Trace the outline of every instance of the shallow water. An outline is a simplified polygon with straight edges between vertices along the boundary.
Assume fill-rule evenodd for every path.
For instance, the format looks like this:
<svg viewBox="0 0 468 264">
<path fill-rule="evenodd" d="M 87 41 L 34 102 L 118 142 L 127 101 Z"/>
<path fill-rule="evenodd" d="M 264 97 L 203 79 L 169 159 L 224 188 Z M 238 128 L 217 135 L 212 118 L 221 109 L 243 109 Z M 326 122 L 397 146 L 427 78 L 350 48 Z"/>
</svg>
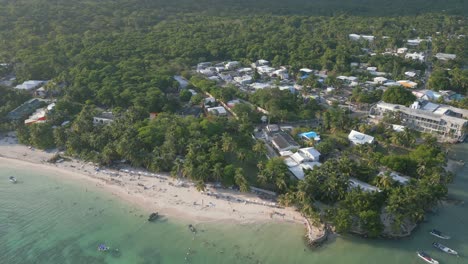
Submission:
<svg viewBox="0 0 468 264">
<path fill-rule="evenodd" d="M 430 215 L 428 222 L 422 224 L 411 238 L 391 241 L 362 239 L 350 236 L 336 238 L 318 250 L 308 250 L 303 240 L 304 230 L 302 226 L 289 224 L 253 224 L 243 225 L 228 223 L 208 223 L 195 225 L 198 231 L 196 235 L 192 234 L 187 227 L 188 222 L 166 218 L 156 223 L 146 223 L 147 214 L 135 207 L 120 200 L 109 193 L 102 192 L 93 184 L 64 179 L 52 174 L 45 175 L 25 168 L 15 168 L 3 164 L 0 168 L 0 263 L 162 263 L 321 263 L 373 263 L 385 264 L 396 263 L 425 263 L 416 257 L 415 251 L 424 250 L 443 263 L 468 263 L 468 211 L 465 204 L 444 206 L 434 215 Z M 431 243 L 438 240 L 427 233 L 433 227 L 437 227 L 453 237 L 449 240 L 441 242 L 461 253 L 460 258 L 444 254 L 432 248 Z M 466 166 L 457 175 L 454 183 L 450 187 L 450 195 L 468 202 L 468 170 Z M 468 144 L 454 146 L 453 153 L 456 159 L 468 159 Z M 97 246 L 101 243 L 105 243 L 111 248 L 111 252 L 97 252 Z M 16 175 L 20 182 L 14 185 L 8 182 L 9 175 Z"/>
</svg>

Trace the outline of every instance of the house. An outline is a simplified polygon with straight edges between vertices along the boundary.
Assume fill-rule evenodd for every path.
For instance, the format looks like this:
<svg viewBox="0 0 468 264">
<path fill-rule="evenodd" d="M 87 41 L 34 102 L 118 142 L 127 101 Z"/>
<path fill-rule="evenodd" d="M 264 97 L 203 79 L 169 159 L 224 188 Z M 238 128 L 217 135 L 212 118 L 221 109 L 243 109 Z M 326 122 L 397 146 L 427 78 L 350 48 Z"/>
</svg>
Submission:
<svg viewBox="0 0 468 264">
<path fill-rule="evenodd" d="M 358 78 L 353 76 L 338 76 L 337 79 L 348 82 L 354 82 L 358 80 Z"/>
<path fill-rule="evenodd" d="M 439 53 L 438 52 L 435 56 L 438 60 L 449 61 L 447 60 L 452 60 L 456 59 L 456 54 Z"/>
<path fill-rule="evenodd" d="M 406 59 L 409 59 L 418 60 L 422 62 L 423 62 L 425 58 L 424 53 L 419 53 L 415 52 L 413 53 L 407 53 L 405 56 Z"/>
<path fill-rule="evenodd" d="M 367 67 L 366 70 L 369 71 L 375 71 L 373 72 L 377 71 L 377 67 Z"/>
<path fill-rule="evenodd" d="M 417 46 L 423 41 L 425 40 L 423 39 L 418 38 L 416 39 L 409 39 L 407 40 L 407 44 L 411 46 Z"/>
<path fill-rule="evenodd" d="M 188 89 L 188 90 L 192 95 L 193 96 L 198 94 L 195 90 L 191 89 Z"/>
<path fill-rule="evenodd" d="M 393 124 L 392 127 L 393 131 L 398 132 L 404 132 L 405 126 Z"/>
<path fill-rule="evenodd" d="M 288 72 L 286 68 L 283 67 L 283 68 L 273 71 L 270 75 L 270 77 L 276 77 L 282 80 L 285 80 L 289 78 Z"/>
<path fill-rule="evenodd" d="M 231 74 L 227 73 L 219 73 L 218 76 L 222 80 L 226 82 L 230 82 L 233 81 L 233 78 Z"/>
<path fill-rule="evenodd" d="M 227 113 L 226 109 L 222 106 L 218 106 L 216 107 L 212 107 L 207 109 L 207 112 L 214 115 L 221 116 L 226 116 L 227 114 Z"/>
<path fill-rule="evenodd" d="M 272 85 L 268 83 L 261 83 L 257 82 L 250 85 L 251 88 L 256 90 L 263 89 L 267 89 L 272 87 Z"/>
<path fill-rule="evenodd" d="M 226 62 L 224 65 L 225 69 L 228 70 L 233 70 L 239 67 L 240 66 L 240 62 L 236 61 L 228 61 L 230 62 Z"/>
<path fill-rule="evenodd" d="M 370 144 L 374 143 L 374 137 L 364 134 L 354 130 L 352 130 L 348 136 L 348 138 L 353 144 L 358 145 L 366 144 Z"/>
<path fill-rule="evenodd" d="M 276 68 L 269 67 L 271 66 L 263 65 L 265 66 L 260 66 L 256 68 L 258 73 L 261 74 L 265 74 L 269 75 L 276 70 L 274 69 Z"/>
<path fill-rule="evenodd" d="M 7 119 L 12 120 L 18 120 L 23 118 L 31 114 L 37 109 L 43 105 L 45 103 L 41 100 L 36 98 L 34 98 L 24 102 L 24 103 L 8 113 L 7 115 Z"/>
<path fill-rule="evenodd" d="M 404 74 L 409 77 L 413 77 L 412 78 L 416 76 L 417 75 L 416 72 L 410 71 L 406 71 Z"/>
<path fill-rule="evenodd" d="M 98 115 L 93 117 L 93 124 L 96 125 L 102 125 L 109 124 L 113 122 L 115 117 L 114 116 L 112 112 L 103 112 Z"/>
<path fill-rule="evenodd" d="M 279 126 L 276 124 L 270 124 L 266 126 L 266 130 L 270 133 L 279 132 L 280 130 Z"/>
<path fill-rule="evenodd" d="M 274 134 L 271 141 L 274 147 L 280 152 L 291 151 L 289 150 L 297 149 L 300 147 L 298 143 L 296 143 L 292 137 L 288 134 L 284 132 L 279 132 L 275 134 Z"/>
<path fill-rule="evenodd" d="M 216 99 L 213 97 L 208 97 L 204 99 L 204 106 L 214 106 L 216 103 Z"/>
<path fill-rule="evenodd" d="M 306 162 L 299 164 L 295 163 L 289 164 L 293 166 L 288 166 L 289 171 L 298 179 L 301 180 L 303 180 L 305 175 L 304 170 L 312 170 L 316 167 L 320 166 L 322 164 L 318 162 Z M 285 161 L 286 165 L 288 165 L 286 159 Z"/>
<path fill-rule="evenodd" d="M 40 86 L 45 83 L 46 83 L 46 81 L 38 80 L 30 80 L 23 82 L 23 83 L 16 86 L 13 88 L 20 90 L 24 90 L 29 91 L 39 87 Z"/>
<path fill-rule="evenodd" d="M 246 75 L 242 76 L 234 77 L 234 81 L 239 84 L 242 85 L 246 85 L 251 83 L 253 79 L 252 77 L 248 75 Z"/>
<path fill-rule="evenodd" d="M 388 79 L 384 77 L 376 77 L 373 79 L 375 83 L 380 84 L 381 84 L 385 83 Z"/>
<path fill-rule="evenodd" d="M 381 192 L 381 190 L 380 189 L 376 187 L 366 183 L 358 180 L 354 178 L 350 178 L 349 183 L 349 187 L 352 188 L 358 188 L 365 192 Z"/>
<path fill-rule="evenodd" d="M 312 147 L 307 147 L 309 148 L 302 148 L 298 150 L 299 151 L 294 154 L 298 154 L 302 156 L 304 161 L 319 161 L 321 153 Z"/>
<path fill-rule="evenodd" d="M 397 54 L 403 54 L 407 52 L 408 50 L 408 48 L 404 47 L 402 48 L 398 48 L 397 50 Z"/>
<path fill-rule="evenodd" d="M 418 84 L 415 82 L 414 82 L 407 80 L 401 80 L 396 82 L 398 83 L 402 86 L 406 88 L 411 88 L 409 89 L 416 88 Z"/>
<path fill-rule="evenodd" d="M 254 68 L 254 69 L 260 66 L 267 66 L 269 65 L 269 61 L 261 59 L 259 60 L 258 60 L 255 62 L 251 64 L 252 68 Z"/>
<path fill-rule="evenodd" d="M 210 62 L 200 62 L 202 63 L 198 63 L 197 66 L 197 72 L 201 72 L 200 71 L 207 68 L 211 66 L 213 64 Z"/>
<path fill-rule="evenodd" d="M 226 103 L 229 108 L 232 108 L 236 105 L 241 103 L 239 99 L 235 99 L 231 100 Z"/>
<path fill-rule="evenodd" d="M 312 69 L 306 68 L 302 68 L 298 71 L 303 75 L 307 75 L 307 76 L 313 73 L 314 71 Z"/>
</svg>

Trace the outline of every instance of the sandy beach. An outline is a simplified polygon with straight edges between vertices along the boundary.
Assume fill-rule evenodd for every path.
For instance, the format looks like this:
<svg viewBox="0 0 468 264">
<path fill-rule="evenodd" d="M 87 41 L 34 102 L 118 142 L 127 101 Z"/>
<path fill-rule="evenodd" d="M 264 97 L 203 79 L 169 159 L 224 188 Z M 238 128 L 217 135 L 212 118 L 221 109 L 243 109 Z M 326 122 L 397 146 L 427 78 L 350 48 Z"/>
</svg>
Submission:
<svg viewBox="0 0 468 264">
<path fill-rule="evenodd" d="M 188 220 L 192 222 L 230 221 L 238 223 L 254 223 L 272 221 L 280 221 L 304 224 L 304 218 L 292 208 L 281 208 L 271 201 L 263 200 L 253 193 L 241 193 L 237 191 L 208 187 L 206 191 L 202 193 L 196 190 L 192 183 L 175 179 L 166 174 L 156 174 L 132 168 L 113 170 L 105 168 L 99 168 L 94 164 L 73 159 L 53 164 L 47 162 L 55 153 L 35 149 L 19 144 L 13 133 L 0 137 L 0 165 L 20 168 L 25 167 L 30 170 L 34 170 L 79 181 L 86 181 L 94 184 L 98 187 L 134 205 L 139 206 L 148 212 L 158 212 L 165 216 Z"/>
</svg>

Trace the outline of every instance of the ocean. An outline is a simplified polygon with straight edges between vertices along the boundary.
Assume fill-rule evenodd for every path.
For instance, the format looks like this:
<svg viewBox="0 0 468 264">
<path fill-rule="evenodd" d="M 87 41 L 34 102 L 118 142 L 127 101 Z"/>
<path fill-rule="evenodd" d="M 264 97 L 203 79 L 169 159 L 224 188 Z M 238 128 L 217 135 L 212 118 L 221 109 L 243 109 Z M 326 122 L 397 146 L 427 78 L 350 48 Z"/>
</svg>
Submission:
<svg viewBox="0 0 468 264">
<path fill-rule="evenodd" d="M 55 173 L 45 174 L 25 168 L 16 168 L 10 165 L 1 165 L 0 170 L 0 264 L 53 263 L 190 263 L 247 263 L 315 263 L 319 264 L 334 263 L 358 264 L 425 263 L 414 254 L 418 250 L 424 250 L 441 263 L 468 263 L 468 211 L 465 204 L 447 204 L 428 217 L 428 221 L 420 225 L 411 237 L 399 240 L 364 239 L 349 235 L 336 237 L 318 249 L 309 250 L 304 241 L 304 226 L 284 223 L 241 224 L 222 222 L 195 224 L 198 233 L 194 234 L 187 227 L 190 221 L 164 217 L 161 221 L 150 223 L 146 221 L 148 213 L 100 189 L 92 183 L 64 178 Z M 454 182 L 449 188 L 450 197 L 468 202 L 468 164 L 458 172 Z M 436 250 L 430 244 L 438 240 L 427 233 L 433 228 L 437 228 L 453 237 L 442 243 L 458 251 L 461 257 L 451 256 Z M 468 161 L 468 144 L 454 145 L 450 155 L 455 159 Z M 102 242 L 111 248 L 106 252 L 101 252 L 96 249 Z M 11 184 L 7 178 L 14 174 L 19 180 L 19 184 Z"/>
</svg>

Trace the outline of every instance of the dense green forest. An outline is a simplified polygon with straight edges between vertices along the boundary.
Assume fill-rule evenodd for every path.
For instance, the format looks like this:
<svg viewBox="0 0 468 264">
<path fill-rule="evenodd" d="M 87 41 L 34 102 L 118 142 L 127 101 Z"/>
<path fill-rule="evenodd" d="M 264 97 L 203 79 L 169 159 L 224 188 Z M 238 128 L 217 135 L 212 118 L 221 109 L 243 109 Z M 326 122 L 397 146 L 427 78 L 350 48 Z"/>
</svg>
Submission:
<svg viewBox="0 0 468 264">
<path fill-rule="evenodd" d="M 259 59 L 268 59 L 275 67 L 286 64 L 293 77 L 301 67 L 329 71 L 327 83 L 341 89 L 335 76 L 355 74 L 365 81 L 373 77 L 350 67 L 351 62 L 369 63 L 402 79 L 406 70 L 427 70 L 424 64 L 396 56 L 370 55 L 368 50 L 378 53 L 404 46 L 407 39 L 432 37 L 432 45 L 424 42 L 413 50 L 454 53 L 458 59 L 446 63 L 434 62 L 435 75 L 428 83 L 436 89 L 450 89 L 466 95 L 468 88 L 466 84 L 468 49 L 467 26 L 468 3 L 462 0 L 432 1 L 336 0 L 250 1 L 178 0 L 174 1 L 126 0 L 79 1 L 75 0 L 0 0 L 0 63 L 11 64 L 18 83 L 29 79 L 52 80 L 46 88 L 55 92 L 56 106 L 47 123 L 28 126 L 18 125 L 17 133 L 21 142 L 45 149 L 55 147 L 65 150 L 69 155 L 107 165 L 120 161 L 152 170 L 170 172 L 173 176 L 193 179 L 202 190 L 206 181 L 219 181 L 227 186 L 236 185 L 245 192 L 251 184 L 280 192 L 283 204 L 295 204 L 307 216 L 335 224 L 338 231 L 348 231 L 357 224 L 362 232 L 371 236 L 379 235 L 383 228 L 379 215 L 386 211 L 393 215 L 395 228 L 403 221 L 420 221 L 425 210 L 446 194 L 447 173 L 439 168 L 445 163 L 445 155 L 430 137 L 417 144 L 415 138 L 420 136 L 408 132 L 397 134 L 382 125 L 374 128 L 351 117 L 348 111 L 335 105 L 325 110 L 315 101 L 277 89 L 263 90 L 251 94 L 241 93 L 233 87 L 222 87 L 193 73 L 193 66 L 200 62 L 235 60 L 248 64 Z M 203 99 L 202 92 L 208 92 L 225 101 L 238 97 L 270 110 L 272 121 L 287 121 L 320 119 L 320 126 L 313 128 L 323 136 L 322 143 L 315 145 L 326 161 L 321 168 L 307 172 L 305 180 L 299 183 L 291 178 L 286 166 L 280 158 L 265 160 L 266 146 L 251 135 L 261 116 L 249 104 L 239 104 L 234 109 L 240 119 L 208 115 L 199 117 L 180 115 L 184 108 L 199 105 Z M 359 103 L 373 103 L 384 97 L 395 102 L 408 104 L 413 98 L 409 92 L 394 88 L 383 94 L 379 91 L 364 91 L 357 86 L 352 93 L 352 101 Z M 0 117 L 26 99 L 28 95 L 0 87 Z M 345 136 L 352 128 L 375 136 L 380 144 L 370 147 L 350 146 Z M 359 191 L 346 192 L 350 176 L 380 187 L 384 191 L 370 195 Z M 386 176 L 376 176 L 383 166 L 412 177 L 410 185 L 401 186 Z M 93 126 L 93 116 L 104 109 L 112 110 L 117 119 L 107 126 Z M 181 91 L 173 77 L 177 73 L 191 80 L 190 87 L 200 93 L 196 96 Z M 350 33 L 375 35 L 375 42 L 349 40 Z M 305 89 L 321 88 L 317 80 L 311 78 L 304 80 Z M 320 211 L 318 204 L 333 205 L 334 209 Z M 156 119 L 148 120 L 150 111 L 158 113 Z"/>
</svg>

